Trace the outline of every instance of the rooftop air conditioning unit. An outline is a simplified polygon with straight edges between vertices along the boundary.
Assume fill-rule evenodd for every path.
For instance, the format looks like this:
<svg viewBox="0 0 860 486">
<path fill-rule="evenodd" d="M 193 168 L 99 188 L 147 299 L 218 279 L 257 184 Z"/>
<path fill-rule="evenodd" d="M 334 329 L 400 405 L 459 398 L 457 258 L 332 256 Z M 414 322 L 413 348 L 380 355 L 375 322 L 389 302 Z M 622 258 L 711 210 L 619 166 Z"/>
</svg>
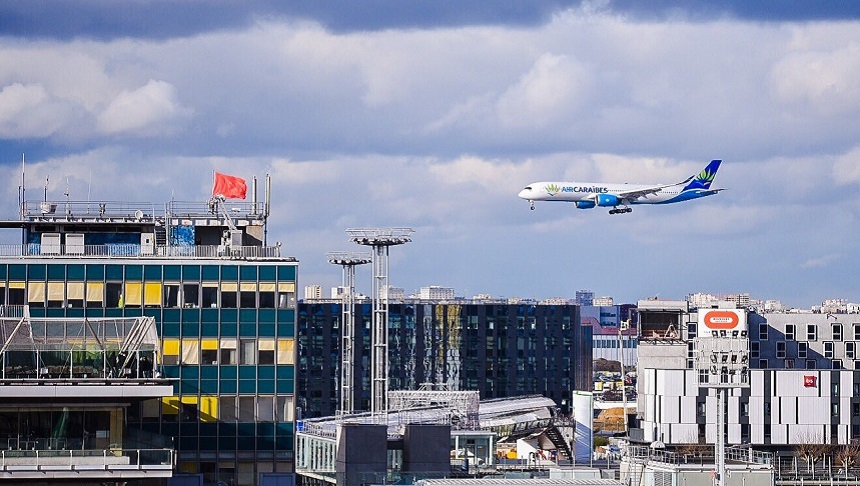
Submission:
<svg viewBox="0 0 860 486">
<path fill-rule="evenodd" d="M 66 245 L 65 249 L 67 254 L 83 255 L 85 252 L 85 244 L 84 239 L 85 235 L 81 233 L 70 233 L 65 235 L 66 237 Z"/>
<path fill-rule="evenodd" d="M 60 233 L 41 233 L 41 254 L 61 254 L 61 237 Z"/>
</svg>

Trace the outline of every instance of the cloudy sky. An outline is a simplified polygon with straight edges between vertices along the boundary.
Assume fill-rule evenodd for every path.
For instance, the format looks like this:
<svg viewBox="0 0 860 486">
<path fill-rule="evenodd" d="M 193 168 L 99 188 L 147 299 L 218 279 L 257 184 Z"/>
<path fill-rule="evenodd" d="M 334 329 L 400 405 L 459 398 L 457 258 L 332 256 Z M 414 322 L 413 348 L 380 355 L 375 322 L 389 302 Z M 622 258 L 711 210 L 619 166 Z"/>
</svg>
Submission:
<svg viewBox="0 0 860 486">
<path fill-rule="evenodd" d="M 460 0 L 290 2 L 198 0 L 179 3 L 155 0 L 50 2 L 37 0 L 10 0 L 0 4 L 0 174 L 4 182 L 0 213 L 14 220 L 21 177 L 21 153 L 25 153 L 28 197 L 41 196 L 48 177 L 48 198 L 82 200 L 205 201 L 211 193 L 213 169 L 246 178 L 272 176 L 273 196 L 268 237 L 300 260 L 300 284 L 338 285 L 341 269 L 325 262 L 327 251 L 361 249 L 347 240 L 345 228 L 403 226 L 415 229 L 414 242 L 392 250 L 390 283 L 412 291 L 423 285 L 448 285 L 467 297 L 481 292 L 504 297 L 568 297 L 583 288 L 627 302 L 650 296 L 682 299 L 688 292 L 750 292 L 754 298 L 774 298 L 804 308 L 831 297 L 860 301 L 860 223 L 860 2 L 717 1 L 690 11 L 688 1 L 573 1 L 495 2 Z M 671 183 L 697 173 L 714 157 L 725 160 L 714 185 L 730 189 L 710 198 L 669 206 L 638 206 L 631 214 L 610 216 L 605 209 L 579 210 L 565 204 L 542 204 L 534 212 L 515 194 L 537 179 Z M 370 292 L 369 267 L 359 269 L 359 290 Z"/>
</svg>

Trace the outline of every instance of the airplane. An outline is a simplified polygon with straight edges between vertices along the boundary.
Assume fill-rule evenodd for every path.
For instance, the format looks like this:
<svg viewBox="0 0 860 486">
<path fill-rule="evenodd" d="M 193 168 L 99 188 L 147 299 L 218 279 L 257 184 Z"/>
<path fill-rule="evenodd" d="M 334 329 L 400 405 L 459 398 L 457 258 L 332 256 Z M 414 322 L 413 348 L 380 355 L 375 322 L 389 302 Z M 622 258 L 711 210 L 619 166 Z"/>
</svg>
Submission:
<svg viewBox="0 0 860 486">
<path fill-rule="evenodd" d="M 517 196 L 528 201 L 531 211 L 535 209 L 535 201 L 550 201 L 573 202 L 578 209 L 590 209 L 596 207 L 611 207 L 608 214 L 618 214 L 629 213 L 633 209 L 628 205 L 645 204 L 667 204 L 695 199 L 715 194 L 725 189 L 711 189 L 711 185 L 722 161 L 715 158 L 702 171 L 678 183 L 672 184 L 642 185 L 644 184 L 577 182 L 538 182 L 529 184 Z"/>
</svg>

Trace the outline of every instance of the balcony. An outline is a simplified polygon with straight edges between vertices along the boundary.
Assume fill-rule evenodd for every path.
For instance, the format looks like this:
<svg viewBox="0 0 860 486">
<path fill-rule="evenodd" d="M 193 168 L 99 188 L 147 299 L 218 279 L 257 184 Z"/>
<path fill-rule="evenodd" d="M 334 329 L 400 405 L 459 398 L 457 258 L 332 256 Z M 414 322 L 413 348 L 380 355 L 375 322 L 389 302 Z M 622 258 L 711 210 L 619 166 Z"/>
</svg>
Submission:
<svg viewBox="0 0 860 486">
<path fill-rule="evenodd" d="M 34 449 L 24 450 L 0 450 L 0 474 L 4 479 L 19 480 L 33 479 L 48 480 L 61 480 L 65 479 L 88 480 L 107 479 L 111 481 L 152 478 L 171 478 L 174 464 L 174 452 L 170 449 L 123 449 L 119 448 L 97 449 Z M 38 441 L 29 441 L 36 445 Z"/>
</svg>

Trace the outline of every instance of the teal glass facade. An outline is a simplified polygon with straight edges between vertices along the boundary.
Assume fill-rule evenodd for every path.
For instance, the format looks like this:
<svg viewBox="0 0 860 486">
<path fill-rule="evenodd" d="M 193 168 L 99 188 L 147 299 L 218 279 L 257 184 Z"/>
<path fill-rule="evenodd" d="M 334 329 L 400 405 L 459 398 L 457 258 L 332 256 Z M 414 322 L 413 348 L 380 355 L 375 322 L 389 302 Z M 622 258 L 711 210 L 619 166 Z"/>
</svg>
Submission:
<svg viewBox="0 0 860 486">
<path fill-rule="evenodd" d="M 16 258 L 17 263 L 0 263 L 0 304 L 28 305 L 32 317 L 116 317 L 151 316 L 156 320 L 160 341 L 160 358 L 164 376 L 173 379 L 173 396 L 134 404 L 127 409 L 127 426 L 139 437 L 171 436 L 178 456 L 178 473 L 202 474 L 205 482 L 223 481 L 229 484 L 255 484 L 260 474 L 292 472 L 295 392 L 296 261 L 275 258 L 255 260 L 207 259 L 33 258 Z"/>
</svg>

